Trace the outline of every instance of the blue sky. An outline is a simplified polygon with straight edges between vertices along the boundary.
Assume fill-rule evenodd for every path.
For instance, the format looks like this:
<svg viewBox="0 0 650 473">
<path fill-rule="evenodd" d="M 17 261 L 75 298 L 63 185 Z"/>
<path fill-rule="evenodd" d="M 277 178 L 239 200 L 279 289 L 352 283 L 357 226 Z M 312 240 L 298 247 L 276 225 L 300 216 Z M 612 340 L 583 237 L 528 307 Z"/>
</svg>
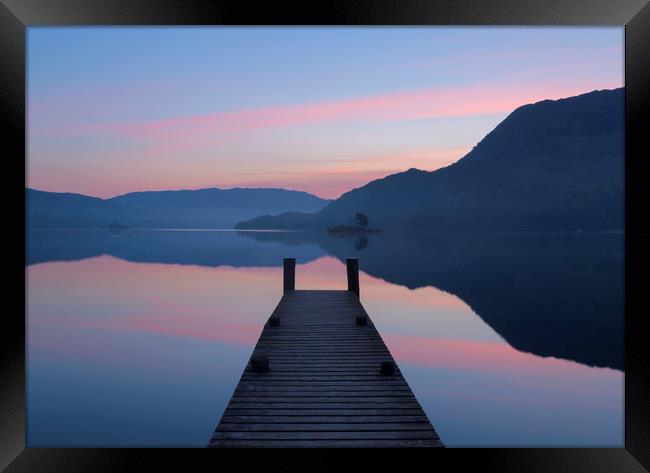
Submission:
<svg viewBox="0 0 650 473">
<path fill-rule="evenodd" d="M 138 190 L 219 186 L 283 187 L 309 191 L 331 199 L 372 179 L 413 167 L 432 170 L 458 160 L 518 105 L 549 98 L 553 99 L 623 85 L 623 28 L 383 27 L 326 28 L 158 27 L 29 27 L 28 32 L 28 186 L 44 190 L 77 192 L 105 197 Z"/>
</svg>

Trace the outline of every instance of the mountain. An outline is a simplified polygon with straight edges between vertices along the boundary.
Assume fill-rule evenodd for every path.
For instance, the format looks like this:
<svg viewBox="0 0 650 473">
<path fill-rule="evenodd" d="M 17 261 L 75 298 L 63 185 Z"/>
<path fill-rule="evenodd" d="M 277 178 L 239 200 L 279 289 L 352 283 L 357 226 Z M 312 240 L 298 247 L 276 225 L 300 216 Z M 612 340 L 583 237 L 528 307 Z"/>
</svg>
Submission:
<svg viewBox="0 0 650 473">
<path fill-rule="evenodd" d="M 317 213 L 285 213 L 277 216 L 265 215 L 238 224 L 235 228 L 300 229 L 324 228 L 330 225 L 351 223 L 356 212 L 363 212 L 368 216 L 371 226 L 382 228 L 454 230 L 607 230 L 623 228 L 624 202 L 624 88 L 601 90 L 559 100 L 546 100 L 517 108 L 466 155 L 454 164 L 431 172 L 413 169 L 379 179 L 346 193 Z"/>
<path fill-rule="evenodd" d="M 113 222 L 131 227 L 186 228 L 232 228 L 236 222 L 264 213 L 277 213 L 289 211 L 315 212 L 323 208 L 329 201 L 305 192 L 276 189 L 222 189 L 214 188 L 194 190 L 135 192 L 107 199 L 102 199 L 79 194 L 47 192 L 26 188 L 27 223 L 29 227 L 50 228 L 105 228 Z"/>
<path fill-rule="evenodd" d="M 127 213 L 119 204 L 98 198 L 74 193 L 59 193 L 47 192 L 26 188 L 26 203 L 27 223 L 28 227 L 42 227 L 46 228 L 57 227 L 65 228 L 74 227 L 78 228 L 99 227 L 105 227 L 109 224 L 117 221 L 125 222 Z"/>
</svg>

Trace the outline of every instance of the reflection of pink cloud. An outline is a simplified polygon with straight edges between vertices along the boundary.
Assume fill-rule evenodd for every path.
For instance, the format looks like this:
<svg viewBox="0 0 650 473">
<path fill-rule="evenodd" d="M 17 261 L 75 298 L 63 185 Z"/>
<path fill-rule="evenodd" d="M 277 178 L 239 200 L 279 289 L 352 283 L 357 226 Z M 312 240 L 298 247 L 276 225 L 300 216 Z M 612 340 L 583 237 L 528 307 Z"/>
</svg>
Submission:
<svg viewBox="0 0 650 473">
<path fill-rule="evenodd" d="M 137 319 L 128 329 L 139 330 L 154 333 L 166 334 L 175 336 L 186 337 L 211 341 L 224 342 L 249 346 L 254 346 L 262 330 L 262 326 L 258 325 L 220 321 L 217 326 L 213 321 L 201 320 L 188 321 L 183 318 L 167 318 L 162 321 L 155 317 Z"/>
<path fill-rule="evenodd" d="M 135 314 L 127 318 L 92 321 L 77 321 L 73 324 L 75 329 L 99 329 L 109 331 L 128 333 L 133 332 L 143 332 L 198 339 L 202 340 L 254 346 L 263 327 L 259 324 L 244 323 L 210 319 L 203 317 L 183 316 L 177 316 L 166 313 L 157 313 L 152 315 L 144 314 L 145 315 Z"/>
<path fill-rule="evenodd" d="M 106 256 L 81 261 L 44 263 L 27 267 L 28 293 L 28 345 L 31 357 L 66 359 L 115 366 L 117 362 L 130 367 L 135 363 L 164 372 L 170 363 L 182 364 L 195 355 L 179 349 L 173 338 L 251 347 L 255 344 L 267 317 L 281 296 L 281 268 L 215 268 L 161 264 L 133 263 Z M 503 341 L 452 339 L 392 334 L 390 323 L 380 334 L 404 371 L 412 364 L 427 367 L 427 375 L 442 380 L 431 395 L 460 398 L 502 401 L 504 395 L 498 391 L 482 392 L 456 388 L 454 378 L 439 373 L 446 370 L 459 374 L 458 379 L 489 378 L 493 384 L 502 381 L 508 385 L 579 395 L 585 392 L 617 394 L 622 386 L 623 373 L 608 369 L 593 369 L 574 362 L 519 352 Z M 458 298 L 432 288 L 413 291 L 385 283 L 362 272 L 361 276 L 362 298 L 376 305 L 400 307 L 395 318 L 400 325 L 408 324 L 414 333 L 430 333 L 437 323 L 434 319 L 421 323 L 426 332 L 416 332 L 419 321 L 403 316 L 415 307 L 439 308 L 466 307 Z M 346 289 L 346 266 L 333 257 L 326 256 L 296 268 L 296 286 L 300 289 Z M 170 359 L 149 361 L 162 352 Z M 567 398 L 557 396 L 553 399 L 547 396 L 546 404 Z M 582 402 L 600 402 L 598 398 L 591 397 Z"/>
<path fill-rule="evenodd" d="M 460 310 L 470 310 L 463 300 L 454 295 L 430 286 L 415 289 L 411 289 L 401 286 L 392 284 L 382 279 L 373 277 L 362 272 L 360 275 L 361 284 L 364 289 L 364 293 L 376 303 L 405 306 L 409 308 L 413 308 L 418 307 L 433 311 L 441 309 Z"/>
<path fill-rule="evenodd" d="M 519 351 L 503 341 L 490 341 L 451 339 L 440 339 L 392 334 L 382 335 L 392 353 L 398 361 L 423 365 L 488 373 L 534 374 L 540 377 L 546 375 L 569 377 L 578 372 L 592 373 L 597 377 L 599 372 L 606 371 L 613 373 L 616 371 L 606 368 L 595 370 L 575 362 L 551 357 L 543 357 Z"/>
<path fill-rule="evenodd" d="M 214 268 L 194 266 L 133 263 L 107 256 L 101 256 L 71 263 L 53 262 L 27 267 L 28 288 L 30 296 L 30 323 L 35 329 L 30 335 L 38 336 L 38 332 L 62 331 L 73 335 L 79 329 L 126 333 L 138 331 L 253 346 L 256 341 L 270 306 L 279 300 L 281 268 Z M 251 286 L 259 288 L 255 298 L 242 294 Z M 119 294 L 119 299 L 115 301 L 114 294 Z"/>
<path fill-rule="evenodd" d="M 296 289 L 300 290 L 315 289 L 347 289 L 346 270 L 344 265 L 337 259 L 331 256 L 322 256 L 316 260 L 305 264 L 299 264 L 296 268 Z"/>
</svg>

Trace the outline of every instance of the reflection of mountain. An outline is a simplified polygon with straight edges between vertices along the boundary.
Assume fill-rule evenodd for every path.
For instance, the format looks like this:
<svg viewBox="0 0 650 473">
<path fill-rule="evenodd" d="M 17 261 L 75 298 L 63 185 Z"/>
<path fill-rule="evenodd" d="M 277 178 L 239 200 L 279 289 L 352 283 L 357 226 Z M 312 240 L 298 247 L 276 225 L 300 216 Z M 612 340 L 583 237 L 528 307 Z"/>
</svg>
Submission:
<svg viewBox="0 0 650 473">
<path fill-rule="evenodd" d="M 623 214 L 624 90 L 617 89 L 597 91 L 556 101 L 547 100 L 517 108 L 464 157 L 450 166 L 429 172 L 414 169 L 375 180 L 357 189 L 349 191 L 317 213 L 291 212 L 276 216 L 264 215 L 239 223 L 236 228 L 249 229 L 291 229 L 324 228 L 331 225 L 350 223 L 357 211 L 368 215 L 371 226 L 384 229 L 475 230 L 609 230 L 623 228 Z"/>
<path fill-rule="evenodd" d="M 349 256 L 359 256 L 360 269 L 372 276 L 411 288 L 433 286 L 456 295 L 469 305 L 479 316 L 516 349 L 541 355 L 571 359 L 585 364 L 623 369 L 624 300 L 623 295 L 623 236 L 614 234 L 542 234 L 496 235 L 430 234 L 422 233 L 369 235 L 362 249 L 355 239 L 332 238 L 323 233 L 297 233 L 244 233 L 249 237 L 268 242 L 282 241 L 294 245 L 316 241 L 329 253 L 342 260 Z"/>
<path fill-rule="evenodd" d="M 131 261 L 212 266 L 281 266 L 283 256 L 296 256 L 298 263 L 306 263 L 328 253 L 342 260 L 349 256 L 358 256 L 361 270 L 372 276 L 410 288 L 433 286 L 456 295 L 468 304 L 487 323 L 516 349 L 541 355 L 565 358 L 591 365 L 623 369 L 623 260 L 623 236 L 614 234 L 560 234 L 480 235 L 413 233 L 385 233 L 368 235 L 364 240 L 327 236 L 326 232 L 193 232 L 127 230 L 116 234 L 107 231 L 28 231 L 27 264 L 60 260 L 73 260 L 107 254 Z"/>
<path fill-rule="evenodd" d="M 106 254 L 134 262 L 197 265 L 205 266 L 260 267 L 272 267 L 281 265 L 283 256 L 295 256 L 298 263 L 305 263 L 316 259 L 323 254 L 322 248 L 314 244 L 308 244 L 288 251 L 285 244 L 261 245 L 256 241 L 239 236 L 236 232 L 188 231 L 161 231 L 127 230 L 116 233 L 105 230 L 87 230 L 83 231 L 65 230 L 28 230 L 27 241 L 27 265 L 51 261 L 69 261 L 98 256 Z"/>
<path fill-rule="evenodd" d="M 45 192 L 26 188 L 27 218 L 29 227 L 46 228 L 106 228 L 111 223 L 143 228 L 232 228 L 235 223 L 245 218 L 250 218 L 263 213 L 278 213 L 290 210 L 308 212 L 318 211 L 329 202 L 305 192 L 276 189 L 227 189 L 210 188 L 195 190 L 136 192 L 107 199 L 101 199 L 78 194 Z"/>
</svg>

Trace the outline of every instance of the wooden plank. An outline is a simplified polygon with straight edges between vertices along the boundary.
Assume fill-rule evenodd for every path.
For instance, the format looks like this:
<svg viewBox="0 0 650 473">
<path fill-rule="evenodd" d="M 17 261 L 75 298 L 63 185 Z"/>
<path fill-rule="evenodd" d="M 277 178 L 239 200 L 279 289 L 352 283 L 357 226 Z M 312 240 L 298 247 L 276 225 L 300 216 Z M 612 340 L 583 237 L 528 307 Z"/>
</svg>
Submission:
<svg viewBox="0 0 650 473">
<path fill-rule="evenodd" d="M 417 401 L 409 402 L 396 402 L 392 401 L 380 402 L 375 402 L 373 407 L 369 407 L 364 401 L 355 402 L 351 401 L 327 402 L 322 401 L 316 402 L 265 402 L 243 402 L 233 400 L 227 405 L 233 408 L 246 409 L 287 409 L 295 407 L 297 409 L 356 409 L 360 410 L 367 409 L 372 409 L 378 407 L 393 409 L 416 409 L 421 406 Z"/>
<path fill-rule="evenodd" d="M 340 374 L 359 375 L 367 375 L 374 376 L 380 373 L 380 363 L 378 362 L 376 366 L 368 367 L 357 367 L 347 369 L 343 367 L 310 367 L 306 366 L 300 367 L 285 367 L 274 365 L 269 368 L 274 375 L 281 376 L 294 374 L 317 375 L 321 375 L 332 376 Z"/>
<path fill-rule="evenodd" d="M 288 397 L 307 397 L 311 396 L 328 397 L 334 396 L 341 397 L 362 397 L 371 396 L 375 397 L 379 396 L 384 397 L 413 397 L 411 392 L 403 389 L 387 390 L 319 390 L 315 389 L 285 390 L 260 390 L 238 389 L 234 392 L 233 397 L 263 397 L 267 399 L 271 397 L 283 396 Z"/>
<path fill-rule="evenodd" d="M 412 393 L 404 394 L 398 393 L 394 395 L 381 397 L 368 395 L 363 396 L 355 395 L 343 396 L 338 394 L 333 396 L 314 395 L 304 396 L 288 396 L 286 393 L 274 396 L 261 396 L 255 395 L 239 396 L 232 396 L 232 402 L 237 403 L 261 403 L 265 402 L 272 403 L 291 403 L 298 406 L 304 403 L 321 403 L 344 402 L 348 403 L 352 402 L 367 403 L 403 403 L 412 402 L 416 400 Z"/>
<path fill-rule="evenodd" d="M 272 378 L 270 375 L 267 379 L 272 379 L 286 381 L 316 381 L 333 382 L 346 380 L 349 381 L 379 381 L 383 379 L 398 379 L 403 380 L 402 376 L 394 375 L 354 374 L 326 375 L 298 375 L 275 373 Z M 260 379 L 247 375 L 242 375 L 242 381 L 253 380 Z"/>
<path fill-rule="evenodd" d="M 442 442 L 436 439 L 424 440 L 377 439 L 373 440 L 352 439 L 338 440 L 229 440 L 224 439 L 211 443 L 208 447 L 217 448 L 420 448 L 424 447 L 433 448 L 443 446 Z"/>
<path fill-rule="evenodd" d="M 396 415 L 392 416 L 380 415 L 355 415 L 341 416 L 335 415 L 327 416 L 321 415 L 303 416 L 275 415 L 271 417 L 260 415 L 223 415 L 220 425 L 225 424 L 240 423 L 269 424 L 290 424 L 294 423 L 305 424 L 340 423 L 344 424 L 359 423 L 363 424 L 394 423 L 429 422 L 425 415 Z"/>
<path fill-rule="evenodd" d="M 354 354 L 350 355 L 346 354 L 336 354 L 333 356 L 330 354 L 311 353 L 307 354 L 300 354 L 282 353 L 280 352 L 275 354 L 273 361 L 277 362 L 286 361 L 298 361 L 302 360 L 309 361 L 320 361 L 324 362 L 328 360 L 335 361 L 342 361 L 351 363 L 355 363 L 359 361 L 366 361 L 370 362 L 374 360 L 381 360 L 389 357 L 388 354 L 377 354 L 373 353 L 367 354 Z M 266 353 L 262 350 L 253 352 L 256 353 Z"/>
<path fill-rule="evenodd" d="M 334 348 L 342 347 L 347 348 L 374 348 L 381 347 L 385 352 L 385 344 L 379 339 L 363 338 L 365 339 L 356 338 L 347 340 L 333 339 L 320 341 L 312 340 L 298 341 L 300 340 L 260 340 L 257 345 L 257 349 L 264 347 L 283 348 L 285 347 L 299 349 L 314 347 L 313 348 L 329 347 Z"/>
<path fill-rule="evenodd" d="M 313 440 L 322 439 L 326 440 L 349 439 L 360 439 L 364 440 L 383 439 L 432 439 L 432 428 L 431 430 L 395 431 L 390 432 L 380 431 L 327 431 L 323 432 L 315 431 L 305 431 L 301 432 L 285 431 L 276 431 L 272 432 L 260 431 L 216 431 L 211 439 L 215 440 L 224 439 L 234 440 L 236 439 L 247 440 L 278 440 L 282 439 L 299 440 Z"/>
<path fill-rule="evenodd" d="M 350 359 L 336 357 L 328 360 L 321 360 L 312 358 L 304 359 L 288 357 L 283 358 L 273 357 L 273 366 L 284 367 L 290 367 L 294 366 L 299 367 L 318 367 L 341 366 L 352 367 L 357 366 L 374 367 L 378 366 L 375 358 L 365 359 L 354 358 Z"/>
<path fill-rule="evenodd" d="M 249 380 L 244 383 L 240 383 L 237 389 L 262 387 L 272 388 L 278 386 L 290 388 L 318 388 L 322 389 L 330 387 L 334 389 L 344 388 L 381 387 L 391 388 L 396 387 L 404 387 L 403 379 L 375 381 L 363 381 L 347 380 L 341 379 L 334 382 L 306 381 L 296 381 L 292 382 L 268 379 L 270 380 Z M 406 389 L 410 389 L 406 385 Z"/>
<path fill-rule="evenodd" d="M 413 422 L 407 423 L 403 422 L 383 423 L 360 422 L 352 423 L 345 422 L 337 423 L 326 422 L 318 423 L 258 423 L 254 422 L 248 423 L 231 423 L 222 421 L 217 428 L 217 432 L 246 432 L 250 431 L 259 432 L 360 432 L 358 431 L 367 432 L 418 431 L 432 431 L 432 428 L 428 422 Z"/>
<path fill-rule="evenodd" d="M 394 360 L 370 319 L 366 325 L 356 326 L 356 316 L 368 316 L 353 292 L 329 290 L 309 291 L 288 290 L 271 315 L 280 317 L 280 324 L 272 327 L 266 324 L 252 354 L 268 357 L 270 371 L 263 373 L 253 372 L 249 361 L 210 441 L 210 447 L 340 447 L 353 446 L 376 447 L 443 447 L 438 436 L 398 368 L 390 375 L 380 374 L 381 362 Z"/>
<path fill-rule="evenodd" d="M 238 408 L 229 406 L 224 412 L 224 416 L 237 415 L 264 416 L 272 417 L 275 416 L 308 416 L 312 415 L 317 416 L 387 416 L 424 415 L 420 407 L 395 409 L 387 408 L 377 408 L 359 409 L 355 408 L 349 409 L 310 409 L 286 408 L 282 409 L 248 408 Z"/>
<path fill-rule="evenodd" d="M 383 389 L 379 387 L 374 387 L 368 388 L 364 387 L 358 388 L 358 387 L 338 389 L 333 388 L 325 389 L 324 387 L 306 388 L 288 388 L 281 386 L 269 387 L 240 387 L 235 390 L 234 396 L 246 396 L 253 395 L 257 396 L 278 395 L 285 395 L 293 397 L 307 396 L 316 394 L 323 396 L 335 395 L 344 396 L 350 394 L 358 396 L 360 395 L 364 396 L 369 395 L 378 396 L 376 395 L 390 396 L 402 393 L 406 393 L 412 395 L 411 391 L 401 386 L 396 386 L 391 389 Z"/>
<path fill-rule="evenodd" d="M 360 347 L 360 342 L 346 343 L 341 343 L 334 341 L 333 342 L 320 344 L 305 342 L 307 343 L 261 343 L 256 348 L 259 353 L 267 353 L 290 354 L 296 353 L 300 354 L 337 355 L 345 353 L 354 356 L 361 354 L 374 354 L 387 356 L 389 353 L 384 344 L 376 342 L 364 343 Z"/>
<path fill-rule="evenodd" d="M 283 371 L 302 370 L 317 370 L 322 369 L 337 370 L 349 366 L 345 363 L 340 363 L 324 364 L 321 362 L 306 362 L 298 364 L 297 363 L 289 364 L 285 364 L 281 365 L 277 363 L 273 363 L 273 373 L 279 373 Z M 359 364 L 358 367 L 354 366 L 358 371 L 367 370 L 373 373 L 379 372 L 380 362 L 371 362 L 366 364 Z M 270 378 L 263 378 L 266 380 L 270 380 Z"/>
<path fill-rule="evenodd" d="M 237 390 L 233 396 L 233 400 L 239 400 L 243 401 L 248 400 L 255 402 L 267 402 L 282 400 L 294 400 L 300 403 L 300 399 L 307 400 L 311 402 L 315 402 L 321 399 L 330 400 L 334 398 L 341 401 L 352 400 L 359 398 L 366 402 L 373 402 L 374 399 L 382 399 L 389 398 L 398 400 L 409 399 L 415 399 L 411 392 L 407 391 L 366 391 L 362 392 L 356 391 L 302 391 L 298 393 L 288 392 L 275 392 L 243 391 Z"/>
</svg>

